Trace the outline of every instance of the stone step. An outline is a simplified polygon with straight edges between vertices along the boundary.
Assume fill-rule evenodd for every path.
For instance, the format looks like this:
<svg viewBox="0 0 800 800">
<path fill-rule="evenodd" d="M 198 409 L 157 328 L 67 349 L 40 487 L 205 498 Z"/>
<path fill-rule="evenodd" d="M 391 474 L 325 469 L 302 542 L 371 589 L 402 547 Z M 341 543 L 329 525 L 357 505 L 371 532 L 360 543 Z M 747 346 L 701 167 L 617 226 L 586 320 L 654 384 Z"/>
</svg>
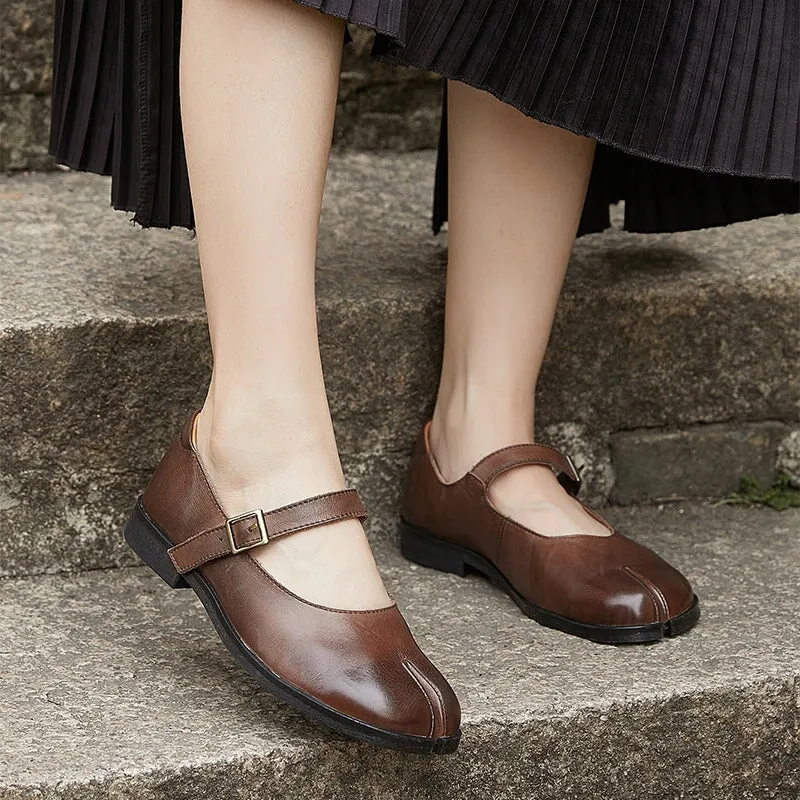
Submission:
<svg viewBox="0 0 800 800">
<path fill-rule="evenodd" d="M 60 172 L 6 177 L 0 184 L 0 527 L 0 576 L 134 564 L 121 542 L 120 528 L 133 500 L 189 410 L 203 400 L 210 359 L 195 243 L 187 231 L 140 230 L 108 206 L 109 180 L 96 176 Z M 768 482 L 774 477 L 776 448 L 798 424 L 800 381 L 800 217 L 777 217 L 716 230 L 646 237 L 614 230 L 577 241 L 541 380 L 537 411 L 540 438 L 568 448 L 586 468 L 588 499 L 634 502 L 667 496 L 719 495 L 734 489 L 746 472 Z M 331 405 L 344 462 L 352 481 L 361 488 L 377 521 L 376 539 L 395 508 L 408 453 L 434 398 L 440 349 L 446 237 L 431 237 L 429 223 L 434 153 L 338 155 L 332 160 L 321 230 L 318 274 L 320 335 Z"/>
<path fill-rule="evenodd" d="M 312 798 L 466 800 L 560 800 L 564 798 L 724 800 L 794 800 L 800 791 L 798 584 L 800 557 L 800 510 L 785 513 L 691 504 L 611 510 L 618 527 L 655 547 L 690 576 L 701 599 L 704 618 L 690 634 L 652 646 L 612 647 L 595 644 L 540 627 L 524 617 L 507 597 L 479 578 L 463 579 L 410 566 L 383 542 L 377 554 L 389 586 L 421 643 L 452 682 L 463 703 L 464 734 L 460 750 L 452 757 L 404 756 L 349 742 L 312 726 L 264 692 L 232 663 L 191 592 L 172 592 L 144 568 L 0 580 L 0 798 L 8 800 L 90 800 L 110 798 L 189 800 L 196 798 Z"/>
</svg>

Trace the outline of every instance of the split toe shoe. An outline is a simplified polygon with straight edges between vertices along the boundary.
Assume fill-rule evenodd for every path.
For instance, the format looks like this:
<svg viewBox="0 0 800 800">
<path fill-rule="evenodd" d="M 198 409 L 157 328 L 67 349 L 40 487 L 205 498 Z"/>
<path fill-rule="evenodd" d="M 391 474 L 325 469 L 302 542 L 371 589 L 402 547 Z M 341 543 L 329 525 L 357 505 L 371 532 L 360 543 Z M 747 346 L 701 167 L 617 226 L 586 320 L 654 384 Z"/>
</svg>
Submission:
<svg viewBox="0 0 800 800">
<path fill-rule="evenodd" d="M 344 519 L 366 517 L 364 506 L 353 489 L 318 496 L 271 511 L 258 509 L 230 518 L 222 511 L 192 443 L 193 416 L 169 449 L 133 511 L 125 532 L 126 540 L 143 561 L 173 588 L 192 587 L 201 601 L 223 643 L 238 662 L 260 684 L 306 716 L 341 733 L 380 746 L 418 753 L 443 753 L 455 750 L 460 739 L 460 711 L 458 701 L 447 681 L 421 651 L 396 605 L 365 611 L 328 608 L 304 600 L 281 585 L 252 556 L 252 548 L 268 546 L 271 540 Z"/>
<path fill-rule="evenodd" d="M 458 481 L 446 483 L 439 473 L 429 448 L 429 422 L 419 437 L 409 473 L 402 513 L 401 543 L 404 555 L 417 564 L 461 575 L 471 572 L 482 573 L 512 597 L 523 612 L 543 625 L 598 642 L 616 644 L 653 642 L 688 631 L 700 618 L 699 604 L 690 584 L 681 573 L 648 548 L 618 533 L 606 521 L 584 506 L 585 510 L 609 529 L 608 536 L 581 534 L 553 537 L 538 534 L 500 513 L 488 498 L 491 481 L 507 471 L 523 465 L 546 465 L 554 471 L 563 487 L 574 497 L 580 488 L 580 478 L 571 460 L 554 448 L 536 444 L 523 444 L 507 447 L 486 456 Z"/>
</svg>

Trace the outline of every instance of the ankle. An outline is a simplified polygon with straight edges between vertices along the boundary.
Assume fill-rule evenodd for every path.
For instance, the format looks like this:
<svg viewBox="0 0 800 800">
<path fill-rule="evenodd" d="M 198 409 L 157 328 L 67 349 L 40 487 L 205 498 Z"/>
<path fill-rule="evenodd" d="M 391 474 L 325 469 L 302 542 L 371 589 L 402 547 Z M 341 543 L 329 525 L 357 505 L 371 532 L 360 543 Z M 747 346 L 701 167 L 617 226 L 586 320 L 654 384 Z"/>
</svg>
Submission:
<svg viewBox="0 0 800 800">
<path fill-rule="evenodd" d="M 430 447 L 434 459 L 443 477 L 449 481 L 460 478 L 479 461 L 491 452 L 510 445 L 534 441 L 533 410 L 531 403 L 525 409 L 513 406 L 517 404 L 492 402 L 452 403 L 444 402 L 440 397 L 434 411 L 429 436 Z"/>
<path fill-rule="evenodd" d="M 220 413 L 208 400 L 197 417 L 195 444 L 200 459 L 223 504 L 276 507 L 315 495 L 344 488 L 345 484 L 332 429 L 308 419 L 300 420 L 293 415 L 276 413 L 275 408 L 261 409 L 243 406 Z"/>
</svg>

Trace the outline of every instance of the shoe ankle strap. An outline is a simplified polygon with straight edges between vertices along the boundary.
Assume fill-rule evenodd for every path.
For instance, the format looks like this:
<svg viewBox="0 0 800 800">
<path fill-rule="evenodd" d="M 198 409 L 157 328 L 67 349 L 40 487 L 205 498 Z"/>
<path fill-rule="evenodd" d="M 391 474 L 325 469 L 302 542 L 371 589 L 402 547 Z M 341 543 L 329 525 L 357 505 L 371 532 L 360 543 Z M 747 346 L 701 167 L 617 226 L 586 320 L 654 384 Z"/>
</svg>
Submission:
<svg viewBox="0 0 800 800">
<path fill-rule="evenodd" d="M 553 470 L 562 486 L 572 495 L 577 495 L 581 486 L 580 474 L 570 457 L 551 446 L 538 444 L 519 444 L 503 448 L 488 455 L 475 465 L 470 472 L 486 487 L 498 476 L 514 468 L 527 465 L 537 465 L 548 466 Z"/>
<path fill-rule="evenodd" d="M 177 571 L 181 574 L 191 571 L 212 560 L 239 553 L 266 544 L 270 541 L 312 528 L 347 519 L 365 520 L 367 512 L 356 490 L 347 489 L 320 495 L 266 512 L 258 509 L 226 519 L 225 524 L 201 532 L 170 548 L 168 554 Z"/>
</svg>

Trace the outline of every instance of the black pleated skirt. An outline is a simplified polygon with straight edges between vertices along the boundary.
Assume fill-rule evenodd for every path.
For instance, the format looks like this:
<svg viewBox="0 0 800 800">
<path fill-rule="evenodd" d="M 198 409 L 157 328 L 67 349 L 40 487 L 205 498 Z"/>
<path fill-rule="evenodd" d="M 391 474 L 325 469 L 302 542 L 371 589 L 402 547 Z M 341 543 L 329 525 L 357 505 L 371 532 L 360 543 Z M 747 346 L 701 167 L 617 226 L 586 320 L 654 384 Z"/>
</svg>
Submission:
<svg viewBox="0 0 800 800">
<path fill-rule="evenodd" d="M 327 13 L 378 31 L 372 55 L 385 62 L 431 70 L 487 91 L 531 117 L 598 140 L 598 147 L 579 232 L 598 232 L 609 225 L 609 204 L 625 200 L 625 228 L 639 233 L 695 229 L 777 214 L 800 212 L 800 1 L 788 0 L 296 0 Z M 50 150 L 59 162 L 77 169 L 112 175 L 112 205 L 134 212 L 134 220 L 144 226 L 194 226 L 178 104 L 178 58 L 181 0 L 57 0 L 52 120 Z M 447 217 L 446 118 L 444 114 L 432 218 L 436 231 Z"/>
</svg>

